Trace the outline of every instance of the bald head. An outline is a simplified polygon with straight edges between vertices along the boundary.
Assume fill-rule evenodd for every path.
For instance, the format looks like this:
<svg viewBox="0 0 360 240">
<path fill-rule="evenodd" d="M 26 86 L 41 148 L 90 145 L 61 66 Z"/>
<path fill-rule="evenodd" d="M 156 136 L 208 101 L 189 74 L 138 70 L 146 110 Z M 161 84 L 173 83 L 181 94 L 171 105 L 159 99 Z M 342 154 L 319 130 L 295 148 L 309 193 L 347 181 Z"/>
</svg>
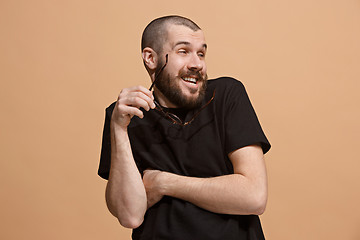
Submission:
<svg viewBox="0 0 360 240">
<path fill-rule="evenodd" d="M 189 28 L 194 31 L 202 30 L 199 26 L 191 20 L 187 18 L 179 16 L 165 16 L 156 19 L 149 23 L 145 29 L 142 36 L 141 49 L 142 50 L 147 47 L 149 47 L 159 54 L 162 54 L 163 46 L 167 39 L 168 34 L 167 29 L 168 31 L 168 26 L 172 24 L 185 26 Z"/>
</svg>

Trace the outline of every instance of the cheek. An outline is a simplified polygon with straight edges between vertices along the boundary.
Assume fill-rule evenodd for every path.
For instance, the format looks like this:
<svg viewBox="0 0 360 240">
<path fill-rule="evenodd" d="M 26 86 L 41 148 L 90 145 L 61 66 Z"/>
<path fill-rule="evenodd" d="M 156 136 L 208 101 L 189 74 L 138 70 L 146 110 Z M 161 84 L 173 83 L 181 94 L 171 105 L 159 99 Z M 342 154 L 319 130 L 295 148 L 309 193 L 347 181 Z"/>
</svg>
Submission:
<svg viewBox="0 0 360 240">
<path fill-rule="evenodd" d="M 205 61 L 205 60 L 203 60 L 202 65 L 203 71 L 207 72 L 206 71 L 207 69 L 207 65 Z"/>
<path fill-rule="evenodd" d="M 179 64 L 174 64 L 168 68 L 168 71 L 171 75 L 176 76 L 186 68 L 183 65 Z"/>
<path fill-rule="evenodd" d="M 172 59 L 172 64 L 171 66 L 174 71 L 178 72 L 178 71 L 186 69 L 187 64 L 186 63 L 186 59 L 184 58 L 177 58 L 173 60 Z"/>
<path fill-rule="evenodd" d="M 206 75 L 207 73 L 207 67 L 208 66 L 204 65 L 202 71 L 203 75 Z"/>
</svg>

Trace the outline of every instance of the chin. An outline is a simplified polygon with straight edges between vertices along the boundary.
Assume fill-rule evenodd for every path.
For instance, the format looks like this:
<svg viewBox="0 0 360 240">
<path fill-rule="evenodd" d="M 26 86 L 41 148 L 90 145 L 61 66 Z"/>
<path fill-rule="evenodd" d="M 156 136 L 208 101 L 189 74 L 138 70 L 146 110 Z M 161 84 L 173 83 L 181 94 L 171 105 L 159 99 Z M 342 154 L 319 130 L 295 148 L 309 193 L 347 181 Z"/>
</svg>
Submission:
<svg viewBox="0 0 360 240">
<path fill-rule="evenodd" d="M 200 107 L 202 103 L 204 96 L 205 95 L 201 95 L 198 93 L 197 92 L 196 96 L 187 97 L 187 98 L 183 100 L 181 108 L 182 107 L 188 109 L 192 109 Z"/>
</svg>

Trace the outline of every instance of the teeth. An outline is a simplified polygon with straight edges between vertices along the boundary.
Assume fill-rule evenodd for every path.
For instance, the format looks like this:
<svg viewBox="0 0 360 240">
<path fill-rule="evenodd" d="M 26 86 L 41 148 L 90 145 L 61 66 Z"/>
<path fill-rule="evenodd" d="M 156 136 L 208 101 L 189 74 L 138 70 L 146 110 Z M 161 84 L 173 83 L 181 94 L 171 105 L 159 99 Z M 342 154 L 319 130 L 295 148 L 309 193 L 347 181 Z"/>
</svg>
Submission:
<svg viewBox="0 0 360 240">
<path fill-rule="evenodd" d="M 194 78 L 186 77 L 183 77 L 183 80 L 193 83 L 196 83 L 198 81 Z"/>
</svg>

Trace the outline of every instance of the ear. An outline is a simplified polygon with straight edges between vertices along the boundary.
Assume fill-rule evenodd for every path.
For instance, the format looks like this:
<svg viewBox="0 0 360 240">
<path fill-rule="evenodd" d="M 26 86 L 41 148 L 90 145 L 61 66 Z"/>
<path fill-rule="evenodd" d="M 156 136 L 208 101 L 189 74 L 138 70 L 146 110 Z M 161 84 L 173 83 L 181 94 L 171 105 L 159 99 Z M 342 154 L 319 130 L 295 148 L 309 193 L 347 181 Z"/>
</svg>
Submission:
<svg viewBox="0 0 360 240">
<path fill-rule="evenodd" d="M 142 53 L 142 57 L 145 65 L 149 70 L 153 70 L 157 68 L 156 67 L 158 62 L 158 57 L 157 53 L 151 48 L 147 47 L 143 49 Z"/>
</svg>

